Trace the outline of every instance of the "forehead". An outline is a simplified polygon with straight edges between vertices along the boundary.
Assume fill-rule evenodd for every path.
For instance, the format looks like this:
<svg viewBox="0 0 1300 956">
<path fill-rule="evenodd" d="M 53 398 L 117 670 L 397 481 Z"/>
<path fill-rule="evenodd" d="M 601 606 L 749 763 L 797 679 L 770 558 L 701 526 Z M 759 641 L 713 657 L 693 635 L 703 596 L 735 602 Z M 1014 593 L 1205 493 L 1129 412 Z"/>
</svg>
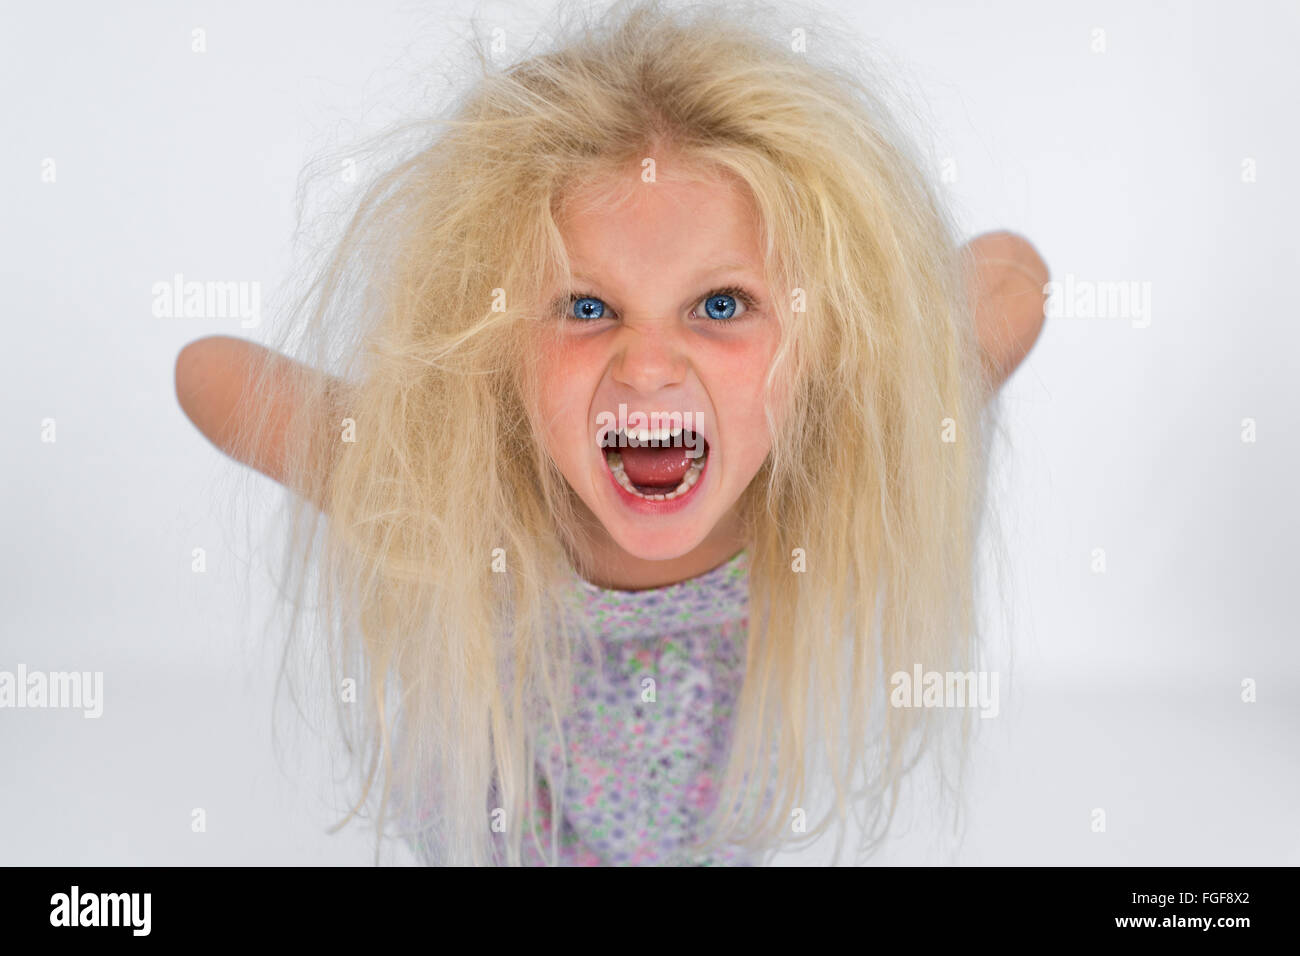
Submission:
<svg viewBox="0 0 1300 956">
<path fill-rule="evenodd" d="M 557 220 L 575 276 L 617 280 L 628 273 L 640 276 L 724 268 L 762 273 L 760 219 L 748 189 L 733 177 L 719 174 L 661 177 L 652 182 L 642 182 L 639 168 L 627 174 L 606 176 L 578 186 L 566 193 Z"/>
</svg>

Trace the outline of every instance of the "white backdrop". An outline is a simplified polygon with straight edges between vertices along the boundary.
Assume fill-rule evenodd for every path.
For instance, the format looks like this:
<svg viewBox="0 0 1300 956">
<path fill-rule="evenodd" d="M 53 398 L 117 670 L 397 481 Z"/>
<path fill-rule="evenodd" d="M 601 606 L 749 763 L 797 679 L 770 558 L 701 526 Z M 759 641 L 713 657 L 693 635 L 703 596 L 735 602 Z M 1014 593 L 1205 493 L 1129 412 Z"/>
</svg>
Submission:
<svg viewBox="0 0 1300 956">
<path fill-rule="evenodd" d="M 904 70 L 929 111 L 941 174 L 967 234 L 1005 226 L 1029 237 L 1070 290 L 1003 396 L 1010 443 L 998 503 L 1011 551 L 1014 666 L 1002 683 L 1002 716 L 983 727 L 962 842 L 949 839 L 917 802 L 879 863 L 1300 864 L 1300 677 L 1294 590 L 1300 426 L 1295 217 L 1300 204 L 1296 110 L 1300 13 L 1295 3 L 839 3 L 844 12 Z M 294 745 L 278 760 L 270 735 L 276 644 L 259 629 L 266 615 L 265 558 L 230 521 L 230 465 L 191 428 L 174 399 L 171 367 L 181 345 L 207 333 L 268 337 L 274 322 L 267 299 L 287 273 L 296 175 L 308 158 L 403 115 L 470 7 L 412 3 L 48 3 L 7 11 L 1 35 L 0 263 L 6 294 L 0 484 L 0 669 L 103 671 L 103 716 L 87 720 L 76 710 L 0 710 L 0 864 L 369 863 L 371 835 L 356 825 L 330 837 L 330 772 L 317 747 Z M 174 276 L 260 282 L 266 293 L 259 328 L 224 319 L 155 318 L 151 286 Z M 536 5 L 481 5 L 482 22 L 522 45 Z M 1150 299 L 1116 312 L 1077 297 L 1119 282 Z M 207 832 L 191 832 L 193 808 L 206 810 Z M 821 845 L 781 862 L 823 860 Z M 1092 832 L 1093 809 L 1106 810 L 1106 832 Z M 1257 701 L 1241 701 L 1244 679 L 1256 680 Z M 206 30 L 206 53 L 192 52 L 194 29 Z M 191 570 L 197 547 L 206 549 L 206 573 Z M 54 419 L 57 441 L 41 441 L 44 420 Z M 386 862 L 411 862 L 403 847 L 390 849 Z"/>
</svg>

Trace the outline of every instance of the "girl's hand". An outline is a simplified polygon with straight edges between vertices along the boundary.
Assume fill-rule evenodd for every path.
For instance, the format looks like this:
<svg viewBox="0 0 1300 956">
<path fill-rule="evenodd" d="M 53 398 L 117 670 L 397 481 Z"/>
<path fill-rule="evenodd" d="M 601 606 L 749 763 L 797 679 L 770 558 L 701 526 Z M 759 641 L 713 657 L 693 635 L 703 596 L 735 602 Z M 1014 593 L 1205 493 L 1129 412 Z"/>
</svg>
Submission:
<svg viewBox="0 0 1300 956">
<path fill-rule="evenodd" d="M 226 336 L 211 336 L 191 342 L 180 351 L 175 364 L 175 387 L 180 406 L 196 427 L 223 452 L 281 483 L 286 483 L 285 452 L 289 446 L 292 415 L 305 386 L 322 373 L 249 341 Z M 263 362 L 269 363 L 270 388 L 256 401 L 247 394 Z M 336 391 L 341 383 L 331 378 L 329 387 Z M 250 442 L 248 435 L 258 436 Z"/>
<path fill-rule="evenodd" d="M 1045 321 L 1045 287 L 1050 277 L 1046 264 L 1029 242 L 1022 237 L 1006 231 L 984 233 L 966 244 L 974 259 L 975 271 L 971 279 L 976 302 L 975 317 L 977 335 L 986 370 L 994 391 L 1005 381 L 1030 351 Z"/>
</svg>

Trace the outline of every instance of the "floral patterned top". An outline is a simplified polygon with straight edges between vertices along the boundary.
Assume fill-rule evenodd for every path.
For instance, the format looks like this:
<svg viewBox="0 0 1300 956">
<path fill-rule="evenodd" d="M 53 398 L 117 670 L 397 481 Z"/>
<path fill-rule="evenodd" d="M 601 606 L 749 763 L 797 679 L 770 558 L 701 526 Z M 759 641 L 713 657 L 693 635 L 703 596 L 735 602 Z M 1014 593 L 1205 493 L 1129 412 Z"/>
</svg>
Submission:
<svg viewBox="0 0 1300 956">
<path fill-rule="evenodd" d="M 700 821 L 715 804 L 744 664 L 748 609 L 748 553 L 742 551 L 726 563 L 697 577 L 652 590 L 626 591 L 603 589 L 572 574 L 576 609 L 595 624 L 604 658 L 599 664 L 585 647 L 575 648 L 574 705 L 562 722 L 568 757 L 558 844 L 560 865 L 756 865 L 757 857 L 742 848 L 724 848 L 707 856 L 691 849 Z M 541 828 L 537 842 L 549 850 L 551 839 L 549 780 L 558 775 L 539 772 L 535 806 Z M 538 731 L 537 752 L 557 771 L 561 748 L 548 727 Z M 531 837 L 522 840 L 525 864 L 546 865 Z"/>
</svg>

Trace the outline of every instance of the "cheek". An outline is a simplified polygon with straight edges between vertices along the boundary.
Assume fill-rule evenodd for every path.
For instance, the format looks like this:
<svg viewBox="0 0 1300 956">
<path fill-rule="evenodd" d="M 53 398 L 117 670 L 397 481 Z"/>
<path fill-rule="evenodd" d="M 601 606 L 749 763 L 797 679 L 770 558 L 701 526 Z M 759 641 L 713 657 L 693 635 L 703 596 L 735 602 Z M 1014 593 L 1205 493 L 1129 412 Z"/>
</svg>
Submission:
<svg viewBox="0 0 1300 956">
<path fill-rule="evenodd" d="M 708 351 L 709 366 L 716 377 L 730 384 L 730 389 L 749 397 L 761 394 L 764 382 L 779 343 L 779 330 L 774 321 L 768 319 L 763 321 L 760 329 L 731 341 L 718 341 L 711 344 Z"/>
<path fill-rule="evenodd" d="M 745 343 L 718 356 L 715 370 L 719 387 L 714 390 L 722 426 L 729 435 L 728 445 L 734 461 L 742 465 L 745 472 L 756 471 L 768 454 L 771 444 L 767 428 L 764 398 L 766 377 L 778 344 L 777 334 L 771 333 L 758 340 Z"/>
<path fill-rule="evenodd" d="M 588 411 L 594 387 L 590 381 L 587 368 L 579 351 L 551 337 L 542 337 L 531 351 L 534 357 L 534 373 L 538 392 L 535 429 L 555 460 L 561 465 L 581 454 L 580 444 L 586 435 Z"/>
</svg>

